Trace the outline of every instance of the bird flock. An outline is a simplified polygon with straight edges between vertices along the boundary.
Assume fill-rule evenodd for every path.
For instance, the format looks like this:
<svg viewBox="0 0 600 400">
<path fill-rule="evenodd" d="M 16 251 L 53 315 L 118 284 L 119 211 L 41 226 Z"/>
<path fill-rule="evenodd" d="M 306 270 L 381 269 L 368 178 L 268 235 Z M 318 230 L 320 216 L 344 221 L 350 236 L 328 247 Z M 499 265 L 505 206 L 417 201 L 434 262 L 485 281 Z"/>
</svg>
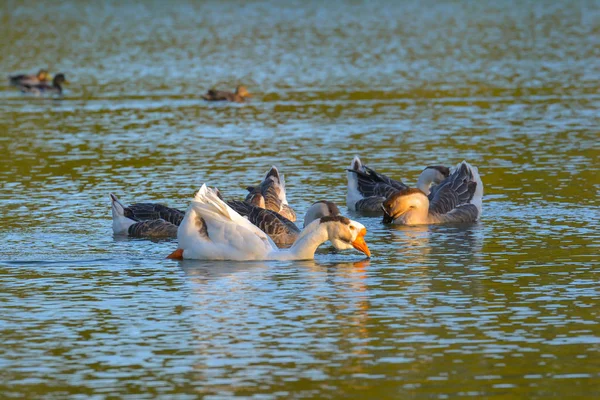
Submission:
<svg viewBox="0 0 600 400">
<path fill-rule="evenodd" d="M 167 257 L 175 259 L 230 260 L 240 261 L 253 260 L 295 260 L 312 259 L 317 248 L 328 240 L 336 250 L 341 251 L 354 248 L 371 258 L 371 253 L 365 241 L 366 229 L 363 224 L 343 216 L 335 203 L 323 200 L 313 203 L 305 213 L 302 231 L 296 224 L 297 214 L 287 201 L 284 177 L 274 165 L 259 185 L 247 187 L 248 193 L 244 200 L 225 200 L 219 189 L 202 186 L 195 195 L 186 211 L 153 203 L 136 203 L 124 206 L 114 194 L 110 193 L 114 234 L 140 238 L 177 238 L 178 248 Z M 362 163 L 359 157 L 355 157 L 347 170 L 347 208 L 365 217 L 382 217 L 383 224 L 413 225 L 451 223 L 473 223 L 479 220 L 482 210 L 483 186 L 477 168 L 463 161 L 451 170 L 443 166 L 428 166 L 422 171 L 414 188 L 378 172 Z"/>
<path fill-rule="evenodd" d="M 64 73 L 57 73 L 54 77 L 45 69 L 41 69 L 35 74 L 21 74 L 9 75 L 9 81 L 10 85 L 15 87 L 25 94 L 30 94 L 38 96 L 42 95 L 59 96 L 63 96 L 63 89 L 62 85 L 70 83 L 66 79 Z M 211 89 L 201 96 L 205 101 L 225 101 L 242 103 L 253 96 L 244 85 L 238 85 L 234 92 Z"/>
<path fill-rule="evenodd" d="M 284 177 L 274 165 L 260 184 L 247 187 L 248 193 L 244 200 L 225 200 L 219 190 L 203 185 L 196 193 L 186 211 L 153 203 L 136 203 L 124 206 L 114 194 L 110 193 L 114 234 L 140 238 L 177 238 L 178 248 L 168 257 L 175 259 L 232 260 L 293 260 L 312 259 L 317 248 L 323 243 L 329 241 L 337 251 L 355 248 L 370 258 L 371 253 L 365 241 L 366 230 L 365 226 L 342 215 L 336 203 L 324 200 L 313 203 L 305 213 L 302 231 L 296 224 L 297 214 L 287 201 Z M 365 217 L 382 217 L 383 224 L 415 225 L 449 223 L 472 223 L 479 220 L 482 210 L 483 187 L 477 168 L 464 161 L 451 170 L 443 166 L 428 166 L 421 173 L 414 188 L 376 171 L 366 165 L 356 155 L 347 169 L 347 189 L 346 204 L 349 209 Z M 58 73 L 52 78 L 46 69 L 41 69 L 36 75 L 21 74 L 9 76 L 9 83 L 25 93 L 63 95 L 62 85 L 67 83 L 64 73 Z M 239 85 L 234 92 L 210 89 L 201 97 L 207 101 L 245 102 L 252 96 L 245 86 Z"/>
</svg>

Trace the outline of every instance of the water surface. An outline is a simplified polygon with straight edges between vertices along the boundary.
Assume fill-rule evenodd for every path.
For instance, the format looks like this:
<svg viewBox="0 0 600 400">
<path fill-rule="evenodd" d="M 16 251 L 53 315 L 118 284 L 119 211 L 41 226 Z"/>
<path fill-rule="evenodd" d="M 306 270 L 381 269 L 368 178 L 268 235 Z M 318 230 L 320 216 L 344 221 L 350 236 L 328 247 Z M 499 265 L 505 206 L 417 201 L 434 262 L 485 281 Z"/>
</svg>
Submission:
<svg viewBox="0 0 600 400">
<path fill-rule="evenodd" d="M 599 149 L 600 8 L 597 2 L 365 2 L 168 2 L 30 2 L 11 2 L 0 11 L 0 72 L 4 75 L 47 67 L 54 73 L 64 71 L 71 82 L 63 99 L 27 98 L 8 86 L 0 87 L 0 238 L 0 397 L 55 398 L 229 398 L 234 395 L 261 398 L 562 398 L 596 398 L 600 396 L 599 258 Z M 108 193 L 113 191 L 126 203 L 148 199 L 184 208 L 203 181 L 218 187 L 227 198 L 241 198 L 247 185 L 257 183 L 273 163 L 286 174 L 289 201 L 301 216 L 312 202 L 323 198 L 337 202 L 346 214 L 366 225 L 373 258 L 365 261 L 358 252 L 333 253 L 324 245 L 313 261 L 241 263 L 165 260 L 177 243 L 113 238 Z M 485 184 L 484 215 L 479 223 L 466 226 L 386 227 L 377 219 L 354 215 L 345 209 L 345 168 L 355 154 L 380 171 L 413 185 L 421 169 L 430 164 L 454 165 L 464 159 L 478 166 Z M 232 88 L 243 82 L 256 96 L 245 105 L 204 103 L 199 95 L 209 87 Z"/>
</svg>

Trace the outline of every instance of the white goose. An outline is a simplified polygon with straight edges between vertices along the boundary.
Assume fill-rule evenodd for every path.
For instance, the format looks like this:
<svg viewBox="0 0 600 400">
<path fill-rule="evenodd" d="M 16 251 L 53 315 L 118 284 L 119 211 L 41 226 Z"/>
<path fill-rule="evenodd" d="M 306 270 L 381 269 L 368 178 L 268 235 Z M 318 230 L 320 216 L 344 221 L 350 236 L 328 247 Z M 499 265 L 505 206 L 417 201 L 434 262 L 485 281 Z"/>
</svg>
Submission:
<svg viewBox="0 0 600 400">
<path fill-rule="evenodd" d="M 243 261 L 248 260 L 297 260 L 312 259 L 318 246 L 328 240 L 338 249 L 348 249 L 355 248 L 370 257 L 370 252 L 364 239 L 366 228 L 361 224 L 341 216 L 330 216 L 321 218 L 310 223 L 300 234 L 290 249 L 280 250 L 264 232 L 241 216 L 220 199 L 216 191 L 203 185 L 192 201 L 178 230 L 178 249 L 167 258 L 180 259 L 227 260 Z"/>
<path fill-rule="evenodd" d="M 371 214 L 381 215 L 383 202 L 392 195 L 409 188 L 407 185 L 400 181 L 392 179 L 383 174 L 379 173 L 363 164 L 358 156 L 355 156 L 350 167 L 347 171 L 348 186 L 347 197 L 347 207 L 351 210 Z M 449 176 L 449 168 L 442 166 L 428 166 L 421 173 L 417 182 L 417 188 L 427 195 L 430 195 L 431 186 L 439 183 Z"/>
</svg>

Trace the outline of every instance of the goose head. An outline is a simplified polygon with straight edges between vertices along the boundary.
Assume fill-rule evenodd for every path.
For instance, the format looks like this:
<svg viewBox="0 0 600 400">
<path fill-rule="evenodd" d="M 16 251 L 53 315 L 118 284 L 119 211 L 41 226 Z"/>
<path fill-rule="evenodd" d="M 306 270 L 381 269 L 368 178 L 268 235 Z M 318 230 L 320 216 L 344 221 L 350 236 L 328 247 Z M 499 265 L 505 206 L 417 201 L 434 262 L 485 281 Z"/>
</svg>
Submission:
<svg viewBox="0 0 600 400">
<path fill-rule="evenodd" d="M 305 215 L 304 222 L 304 227 L 308 226 L 311 222 L 317 219 L 327 216 L 338 216 L 342 214 L 336 204 L 332 202 L 323 200 L 325 201 L 316 201 L 307 211 Z"/>
<path fill-rule="evenodd" d="M 362 252 L 369 258 L 371 254 L 370 251 L 365 241 L 364 237 L 367 232 L 365 227 L 361 224 L 342 216 L 327 216 L 319 219 L 319 224 L 326 226 L 328 237 L 329 240 L 336 249 L 341 250 L 345 250 L 353 248 Z"/>
<path fill-rule="evenodd" d="M 416 186 L 427 195 L 430 193 L 430 189 L 432 185 L 436 185 L 440 183 L 449 176 L 450 172 L 449 168 L 442 166 L 428 166 L 422 171 L 420 175 Z"/>
<path fill-rule="evenodd" d="M 247 88 L 245 86 L 241 85 L 240 85 L 236 87 L 236 91 L 235 93 L 239 96 L 243 98 L 250 97 L 252 97 L 252 94 L 248 92 Z"/>
<path fill-rule="evenodd" d="M 400 218 L 402 218 L 403 223 L 410 224 L 413 218 L 426 218 L 428 214 L 429 201 L 424 192 L 419 189 L 412 188 L 401 191 L 390 196 L 382 205 L 384 214 L 382 223 L 391 223 Z"/>
<path fill-rule="evenodd" d="M 448 167 L 442 166 L 436 165 L 438 166 L 427 166 L 424 170 L 423 172 L 428 171 L 432 174 L 432 183 L 437 184 L 441 183 L 442 181 L 450 175 L 450 170 Z"/>
</svg>

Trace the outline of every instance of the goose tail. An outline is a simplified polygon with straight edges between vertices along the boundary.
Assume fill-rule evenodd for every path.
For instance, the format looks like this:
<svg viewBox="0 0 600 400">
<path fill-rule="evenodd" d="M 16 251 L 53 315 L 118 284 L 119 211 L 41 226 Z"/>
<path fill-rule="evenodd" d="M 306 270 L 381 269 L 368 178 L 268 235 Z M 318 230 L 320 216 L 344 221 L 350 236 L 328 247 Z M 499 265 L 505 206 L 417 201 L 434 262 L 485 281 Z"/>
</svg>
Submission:
<svg viewBox="0 0 600 400">
<path fill-rule="evenodd" d="M 346 201 L 348 209 L 356 211 L 355 206 L 358 201 L 362 199 L 362 195 L 360 193 L 358 189 L 358 179 L 357 174 L 353 171 L 363 171 L 364 167 L 359 157 L 355 156 L 352 161 L 347 171 L 347 177 L 348 185 L 347 196 Z"/>
<path fill-rule="evenodd" d="M 113 221 L 113 230 L 114 234 L 119 235 L 127 235 L 130 226 L 137 222 L 125 216 L 125 207 L 118 199 L 114 194 L 110 193 L 111 204 Z"/>
<path fill-rule="evenodd" d="M 483 184 L 478 171 L 478 168 L 469 164 L 468 162 L 464 161 L 460 164 L 465 164 L 471 173 L 472 177 L 471 181 L 476 183 L 475 191 L 472 198 L 469 202 L 477 207 L 478 213 L 478 220 L 481 216 L 482 212 L 482 205 L 484 190 Z"/>
</svg>

